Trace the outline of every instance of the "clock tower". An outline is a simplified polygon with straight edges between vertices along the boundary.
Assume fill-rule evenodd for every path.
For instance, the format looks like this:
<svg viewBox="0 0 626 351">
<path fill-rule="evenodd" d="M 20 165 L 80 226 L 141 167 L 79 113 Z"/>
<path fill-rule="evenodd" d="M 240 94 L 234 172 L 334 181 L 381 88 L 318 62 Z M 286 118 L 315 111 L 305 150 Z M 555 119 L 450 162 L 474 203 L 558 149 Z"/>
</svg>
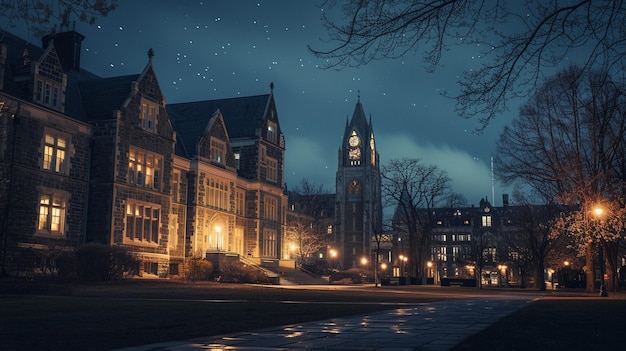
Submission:
<svg viewBox="0 0 626 351">
<path fill-rule="evenodd" d="M 359 99 L 357 103 L 351 120 L 347 121 L 341 146 L 338 151 L 338 168 L 336 178 L 336 244 L 339 254 L 338 258 L 344 268 L 357 267 L 362 266 L 362 258 L 367 258 L 367 264 L 371 266 L 373 258 L 370 245 L 373 235 L 380 232 L 382 223 L 381 182 L 379 159 L 376 147 L 372 123 L 366 119 L 363 107 Z"/>
</svg>

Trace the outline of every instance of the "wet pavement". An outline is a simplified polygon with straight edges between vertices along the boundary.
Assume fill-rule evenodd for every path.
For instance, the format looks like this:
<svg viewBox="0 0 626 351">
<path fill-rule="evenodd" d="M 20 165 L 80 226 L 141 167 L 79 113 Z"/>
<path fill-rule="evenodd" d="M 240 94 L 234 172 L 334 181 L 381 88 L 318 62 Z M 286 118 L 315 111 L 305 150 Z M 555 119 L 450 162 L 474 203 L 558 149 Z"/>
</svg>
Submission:
<svg viewBox="0 0 626 351">
<path fill-rule="evenodd" d="M 484 297 L 453 299 L 437 302 L 416 304 L 401 308 L 347 317 L 275 327 L 253 331 L 214 336 L 125 348 L 117 351 L 187 351 L 210 350 L 290 350 L 313 349 L 342 350 L 426 350 L 441 351 L 448 350 L 466 338 L 484 329 L 501 318 L 523 307 L 536 298 L 531 296 L 514 296 Z"/>
</svg>

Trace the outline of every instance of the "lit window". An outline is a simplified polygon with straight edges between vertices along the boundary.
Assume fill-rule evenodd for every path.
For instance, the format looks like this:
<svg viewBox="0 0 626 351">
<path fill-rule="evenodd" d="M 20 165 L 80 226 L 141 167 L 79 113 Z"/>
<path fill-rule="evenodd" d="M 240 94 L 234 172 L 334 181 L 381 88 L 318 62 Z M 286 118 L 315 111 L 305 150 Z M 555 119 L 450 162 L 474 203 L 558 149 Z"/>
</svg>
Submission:
<svg viewBox="0 0 626 351">
<path fill-rule="evenodd" d="M 126 216 L 126 224 L 125 237 L 131 240 L 152 243 L 158 243 L 159 238 L 160 214 L 160 207 L 156 205 L 129 202 L 127 205 Z"/>
<path fill-rule="evenodd" d="M 240 153 L 236 153 L 234 154 L 235 158 L 236 168 L 238 170 L 240 170 Z"/>
<path fill-rule="evenodd" d="M 207 182 L 206 191 L 206 204 L 209 206 L 224 210 L 228 210 L 229 206 L 229 187 L 227 183 L 218 179 L 212 178 L 208 178 Z"/>
<path fill-rule="evenodd" d="M 65 163 L 67 146 L 67 139 L 61 136 L 56 135 L 49 133 L 45 133 L 44 144 L 43 169 L 58 173 L 66 173 Z"/>
<path fill-rule="evenodd" d="M 38 226 L 38 231 L 53 234 L 58 234 L 62 235 L 64 232 L 65 217 L 66 209 L 65 200 L 64 196 L 57 194 L 43 194 L 40 196 Z"/>
<path fill-rule="evenodd" d="M 162 165 L 162 157 L 154 154 L 131 147 L 129 151 L 129 160 L 128 181 L 129 183 L 148 188 L 159 190 L 160 188 L 160 184 Z"/>
<path fill-rule="evenodd" d="M 273 122 L 269 121 L 268 120 L 267 135 L 267 139 L 269 142 L 276 143 L 277 141 L 277 124 Z"/>
<path fill-rule="evenodd" d="M 492 224 L 491 218 L 492 219 L 490 215 L 483 215 L 482 218 L 482 226 L 485 227 L 490 227 Z"/>
</svg>

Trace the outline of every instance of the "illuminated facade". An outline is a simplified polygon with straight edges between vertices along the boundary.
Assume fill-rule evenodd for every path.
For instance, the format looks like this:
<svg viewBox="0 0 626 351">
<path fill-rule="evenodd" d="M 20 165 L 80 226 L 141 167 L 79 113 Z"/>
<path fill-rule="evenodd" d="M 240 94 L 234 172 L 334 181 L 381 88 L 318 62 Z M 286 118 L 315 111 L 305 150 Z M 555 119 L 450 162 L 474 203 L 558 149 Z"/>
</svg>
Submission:
<svg viewBox="0 0 626 351">
<path fill-rule="evenodd" d="M 164 277 L 184 274 L 184 259 L 216 251 L 256 259 L 279 260 L 281 253 L 286 204 L 283 173 L 285 147 L 272 90 L 267 95 L 166 105 L 152 62 L 153 51 L 148 52 L 148 62 L 141 73 L 104 79 L 80 67 L 81 34 L 70 31 L 45 37 L 42 49 L 6 32 L 0 45 L 0 196 L 2 270 L 14 274 L 31 274 L 54 268 L 54 261 L 60 254 L 89 242 L 128 248 L 141 260 L 137 273 Z"/>
</svg>

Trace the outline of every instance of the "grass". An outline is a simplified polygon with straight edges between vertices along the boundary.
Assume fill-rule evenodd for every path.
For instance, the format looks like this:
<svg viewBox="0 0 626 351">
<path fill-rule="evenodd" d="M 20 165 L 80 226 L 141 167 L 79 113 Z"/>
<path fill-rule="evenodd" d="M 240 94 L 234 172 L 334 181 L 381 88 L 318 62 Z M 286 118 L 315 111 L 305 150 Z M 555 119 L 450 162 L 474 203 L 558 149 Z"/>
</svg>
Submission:
<svg viewBox="0 0 626 351">
<path fill-rule="evenodd" d="M 617 350 L 626 348 L 624 337 L 624 314 L 626 310 L 626 299 L 604 299 L 592 297 L 584 298 L 570 298 L 564 297 L 556 299 L 545 299 L 534 302 L 525 308 L 504 318 L 481 332 L 469 338 L 453 349 L 453 351 L 476 350 L 551 350 Z"/>
<path fill-rule="evenodd" d="M 243 331 L 365 313 L 404 306 L 410 304 L 462 297 L 476 293 L 506 294 L 506 291 L 492 291 L 467 288 L 432 288 L 409 286 L 376 288 L 372 287 L 330 287 L 326 290 L 294 289 L 208 282 L 194 284 L 163 280 L 134 280 L 103 284 L 64 284 L 42 281 L 22 281 L 0 279 L 0 338 L 3 350 L 103 350 Z M 626 309 L 626 298 L 617 299 L 613 293 L 608 300 L 578 293 L 578 296 L 547 297 L 505 318 L 483 331 L 462 342 L 453 350 L 540 350 L 617 349 L 621 347 L 622 314 Z"/>
</svg>

